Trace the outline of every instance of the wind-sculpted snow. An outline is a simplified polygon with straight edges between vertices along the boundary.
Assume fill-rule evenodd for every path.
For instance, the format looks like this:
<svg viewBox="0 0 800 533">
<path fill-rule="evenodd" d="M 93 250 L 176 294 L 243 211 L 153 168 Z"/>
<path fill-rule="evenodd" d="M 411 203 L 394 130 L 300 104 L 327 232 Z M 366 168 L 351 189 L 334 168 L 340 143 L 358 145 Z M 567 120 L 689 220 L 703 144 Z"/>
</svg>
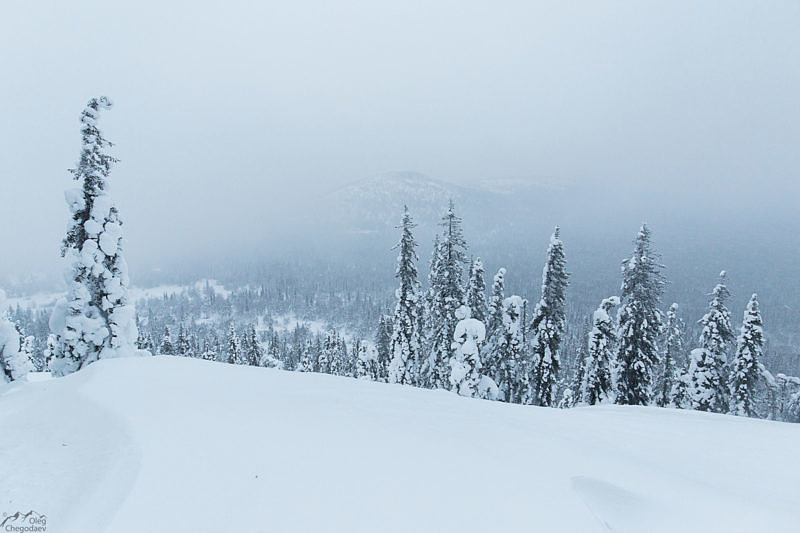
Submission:
<svg viewBox="0 0 800 533">
<path fill-rule="evenodd" d="M 48 531 L 97 533 L 280 531 L 405 532 L 536 531 L 549 532 L 797 532 L 800 425 L 669 409 L 622 406 L 587 407 L 565 410 L 515 405 L 460 397 L 456 394 L 311 373 L 299 373 L 165 356 L 101 361 L 66 378 L 0 385 L 0 511 L 10 514 L 32 510 L 47 516 Z"/>
</svg>

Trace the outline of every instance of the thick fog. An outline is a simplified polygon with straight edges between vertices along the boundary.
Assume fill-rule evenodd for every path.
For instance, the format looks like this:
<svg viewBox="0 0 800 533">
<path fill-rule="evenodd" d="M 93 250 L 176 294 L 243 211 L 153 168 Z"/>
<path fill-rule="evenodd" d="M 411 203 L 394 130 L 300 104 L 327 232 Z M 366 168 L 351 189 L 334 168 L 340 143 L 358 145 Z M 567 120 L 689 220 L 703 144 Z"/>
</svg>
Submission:
<svg viewBox="0 0 800 533">
<path fill-rule="evenodd" d="M 656 242 L 688 240 L 687 253 L 755 247 L 788 266 L 796 256 L 800 159 L 800 4 L 793 2 L 392 2 L 171 2 L 143 0 L 123 5 L 101 1 L 61 2 L 5 0 L 0 7 L 0 85 L 2 186 L 0 275 L 14 276 L 53 272 L 68 213 L 62 196 L 79 153 L 79 115 L 88 98 L 107 94 L 116 104 L 99 122 L 120 161 L 111 175 L 112 192 L 122 212 L 133 275 L 174 263 L 178 257 L 210 260 L 254 246 L 281 255 L 284 235 L 294 237 L 294 246 L 311 230 L 295 215 L 342 184 L 394 170 L 412 170 L 462 185 L 486 178 L 519 178 L 568 191 L 561 205 L 567 238 L 583 233 L 633 236 L 643 218 L 655 226 Z M 544 244 L 543 234 L 529 239 Z"/>
</svg>

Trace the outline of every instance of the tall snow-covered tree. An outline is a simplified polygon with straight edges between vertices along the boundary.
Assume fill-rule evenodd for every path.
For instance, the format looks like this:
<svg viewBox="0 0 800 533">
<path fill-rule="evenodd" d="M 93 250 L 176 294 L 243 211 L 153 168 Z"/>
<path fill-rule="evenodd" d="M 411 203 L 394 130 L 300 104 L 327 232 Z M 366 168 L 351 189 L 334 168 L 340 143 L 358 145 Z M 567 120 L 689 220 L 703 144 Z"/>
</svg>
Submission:
<svg viewBox="0 0 800 533">
<path fill-rule="evenodd" d="M 70 260 L 67 298 L 56 306 L 49 325 L 60 341 L 50 367 L 56 376 L 69 374 L 98 359 L 137 354 L 135 343 L 138 335 L 134 308 L 128 297 L 128 268 L 122 253 L 122 222 L 117 209 L 107 192 L 109 176 L 112 166 L 117 160 L 105 151 L 112 145 L 102 135 L 96 124 L 100 111 L 111 107 L 110 101 L 103 97 L 90 100 L 81 117 L 82 148 L 79 163 L 70 172 L 82 188 L 68 190 L 65 196 L 72 215 L 71 224 L 62 245 L 61 254 Z"/>
<path fill-rule="evenodd" d="M 425 381 L 430 388 L 450 388 L 449 380 L 450 370 L 449 363 L 452 352 L 453 336 L 457 322 L 455 312 L 463 303 L 465 299 L 463 279 L 464 270 L 467 263 L 467 246 L 463 236 L 461 220 L 455 213 L 455 207 L 451 200 L 448 210 L 442 219 L 443 232 L 434 253 L 431 272 L 431 289 L 429 315 L 428 350 L 429 354 L 425 366 Z"/>
<path fill-rule="evenodd" d="M 485 339 L 485 326 L 481 321 L 470 317 L 470 308 L 465 305 L 456 310 L 456 316 L 459 320 L 454 333 L 454 352 L 450 362 L 450 381 L 453 391 L 463 396 L 474 397 L 481 397 L 482 386 L 480 347 Z"/>
<path fill-rule="evenodd" d="M 655 388 L 655 402 L 658 407 L 665 407 L 675 404 L 673 394 L 677 391 L 675 387 L 680 377 L 678 359 L 681 355 L 683 343 L 684 326 L 683 322 L 677 314 L 679 307 L 677 303 L 673 303 L 667 312 L 661 360 Z"/>
<path fill-rule="evenodd" d="M 377 351 L 377 380 L 384 382 L 388 380 L 388 369 L 391 358 L 391 341 L 393 332 L 392 317 L 386 314 L 381 314 L 379 321 L 378 328 L 375 337 L 375 347 Z"/>
<path fill-rule="evenodd" d="M 523 320 L 525 304 L 524 300 L 518 296 L 510 296 L 503 301 L 503 313 L 501 329 L 496 333 L 495 342 L 492 348 L 495 352 L 494 358 L 498 361 L 498 367 L 495 375 L 491 376 L 496 383 L 499 390 L 499 399 L 512 403 L 525 403 L 530 396 L 529 363 L 524 352 Z"/>
<path fill-rule="evenodd" d="M 763 373 L 761 362 L 764 344 L 763 323 L 756 294 L 753 294 L 748 303 L 744 316 L 743 322 L 737 342 L 737 350 L 731 365 L 731 370 L 729 378 L 730 398 L 729 410 L 731 414 L 751 417 L 756 416 L 756 386 Z"/>
<path fill-rule="evenodd" d="M 358 343 L 356 350 L 357 355 L 356 372 L 356 377 L 363 380 L 380 381 L 378 369 L 378 353 L 375 347 L 363 341 Z"/>
<path fill-rule="evenodd" d="M 172 342 L 171 331 L 170 327 L 166 325 L 161 341 L 159 344 L 158 354 L 163 355 L 175 355 L 175 349 Z"/>
<path fill-rule="evenodd" d="M 216 346 L 217 342 L 216 340 L 212 340 L 206 339 L 203 344 L 201 359 L 211 361 L 216 360 L 217 356 Z"/>
<path fill-rule="evenodd" d="M 11 322 L 5 314 L 5 294 L 0 290 L 0 383 L 9 382 L 19 379 L 34 369 L 31 348 L 32 342 L 27 342 L 18 325 Z"/>
<path fill-rule="evenodd" d="M 699 322 L 702 327 L 698 348 L 692 351 L 688 371 L 690 386 L 691 407 L 696 410 L 721 413 L 726 412 L 728 407 L 727 382 L 725 373 L 729 348 L 734 339 L 734 335 L 730 322 L 730 314 L 725 304 L 730 295 L 726 285 L 726 272 L 722 271 L 718 282 L 713 291 L 708 311 Z"/>
<path fill-rule="evenodd" d="M 328 362 L 328 373 L 335 375 L 348 375 L 347 360 L 347 349 L 344 341 L 335 329 L 327 332 L 323 346 L 321 360 L 323 356 Z"/>
<path fill-rule="evenodd" d="M 572 366 L 573 372 L 570 384 L 570 389 L 572 393 L 572 398 L 575 403 L 582 401 L 582 396 L 583 384 L 585 377 L 585 365 L 589 350 L 589 338 L 593 325 L 593 316 L 584 319 L 580 337 L 580 343 L 574 357 Z"/>
<path fill-rule="evenodd" d="M 418 259 L 416 252 L 417 243 L 414 239 L 412 231 L 415 225 L 406 206 L 401 225 L 401 238 L 395 247 L 399 249 L 396 274 L 400 284 L 395 294 L 397 300 L 392 325 L 393 329 L 390 346 L 391 358 L 388 369 L 388 382 L 393 383 L 418 385 L 420 381 L 421 363 L 421 326 L 418 273 L 416 263 Z"/>
<path fill-rule="evenodd" d="M 486 288 L 484 268 L 480 257 L 476 257 L 471 263 L 469 276 L 466 289 L 466 304 L 470 310 L 471 318 L 477 320 L 486 325 L 488 312 L 486 297 Z"/>
<path fill-rule="evenodd" d="M 246 347 L 244 357 L 246 364 L 253 366 L 261 366 L 265 354 L 259 339 L 255 324 L 252 324 L 245 333 L 244 337 L 247 341 L 242 344 Z"/>
<path fill-rule="evenodd" d="M 501 330 L 503 321 L 503 302 L 505 298 L 504 293 L 504 280 L 506 272 L 506 268 L 500 268 L 493 278 L 492 293 L 488 304 L 487 321 L 487 342 L 491 340 L 496 330 Z"/>
<path fill-rule="evenodd" d="M 620 303 L 619 297 L 613 296 L 602 301 L 600 307 L 593 313 L 593 327 L 589 334 L 587 353 L 584 363 L 583 376 L 580 393 L 582 402 L 591 405 L 609 401 L 613 393 L 612 373 L 615 354 L 616 336 L 614 320 L 611 316 L 611 310 Z"/>
<path fill-rule="evenodd" d="M 178 334 L 176 351 L 178 355 L 182 356 L 187 357 L 192 355 L 192 350 L 188 332 L 186 330 L 182 322 L 179 326 L 179 330 Z"/>
<path fill-rule="evenodd" d="M 244 364 L 244 357 L 241 348 L 241 344 L 233 323 L 231 323 L 227 334 L 226 345 L 227 362 L 231 364 Z"/>
<path fill-rule="evenodd" d="M 315 372 L 315 355 L 314 347 L 310 340 L 303 344 L 303 347 L 299 359 L 298 365 L 296 370 L 299 372 Z"/>
<path fill-rule="evenodd" d="M 532 323 L 532 404 L 544 406 L 555 406 L 555 392 L 560 364 L 560 350 L 565 328 L 565 295 L 568 284 L 568 274 L 566 270 L 566 262 L 559 228 L 557 225 L 551 237 L 547 253 L 547 257 L 542 276 L 542 296 L 534 311 Z"/>
<path fill-rule="evenodd" d="M 615 399 L 616 403 L 626 405 L 648 405 L 652 398 L 653 370 L 659 359 L 658 355 L 657 342 L 662 326 L 662 317 L 659 306 L 665 280 L 661 272 L 663 267 L 659 262 L 659 255 L 651 248 L 651 233 L 647 225 L 642 225 L 636 238 L 633 256 L 622 263 L 621 307 L 618 316 L 618 348 L 616 360 L 616 370 Z"/>
</svg>

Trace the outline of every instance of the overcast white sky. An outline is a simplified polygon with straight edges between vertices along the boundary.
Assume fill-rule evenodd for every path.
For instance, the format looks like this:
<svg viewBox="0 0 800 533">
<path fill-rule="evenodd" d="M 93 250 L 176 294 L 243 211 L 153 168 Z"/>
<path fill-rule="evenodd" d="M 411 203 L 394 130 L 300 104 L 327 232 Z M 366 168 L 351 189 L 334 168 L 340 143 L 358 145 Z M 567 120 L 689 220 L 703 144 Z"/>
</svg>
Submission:
<svg viewBox="0 0 800 533">
<path fill-rule="evenodd" d="M 703 210 L 712 191 L 725 201 L 753 201 L 755 210 L 796 207 L 800 186 L 800 1 L 534 2 L 462 1 L 329 2 L 85 1 L 3 0 L 0 4 L 0 170 L 2 182 L 0 217 L 1 271 L 37 270 L 54 257 L 68 217 L 62 194 L 79 151 L 79 114 L 89 97 L 105 94 L 116 103 L 100 122 L 121 160 L 113 175 L 113 191 L 126 222 L 128 240 L 139 255 L 195 251 L 201 240 L 217 244 L 253 223 L 279 229 L 281 215 L 302 194 L 391 170 L 408 169 L 456 182 L 488 177 L 544 178 L 573 187 L 606 182 L 613 194 L 654 191 L 652 201 L 659 202 L 665 189 L 683 189 L 679 196 Z"/>
</svg>

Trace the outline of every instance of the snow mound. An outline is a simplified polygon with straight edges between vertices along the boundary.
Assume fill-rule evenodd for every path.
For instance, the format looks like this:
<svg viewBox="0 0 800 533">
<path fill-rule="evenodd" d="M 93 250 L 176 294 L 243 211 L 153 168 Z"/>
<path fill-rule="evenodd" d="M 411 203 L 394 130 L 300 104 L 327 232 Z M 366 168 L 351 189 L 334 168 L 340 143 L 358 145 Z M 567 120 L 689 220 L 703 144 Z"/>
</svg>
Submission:
<svg viewBox="0 0 800 533">
<path fill-rule="evenodd" d="M 451 393 L 332 376 L 229 365 L 187 358 L 155 357 L 104 360 L 68 377 L 0 385 L 0 511 L 9 514 L 33 510 L 47 516 L 48 532 L 382 531 L 707 532 L 797 532 L 796 510 L 800 507 L 800 461 L 795 460 L 800 426 L 727 416 L 663 409 L 607 406 L 563 410 L 514 405 L 464 398 Z"/>
</svg>

